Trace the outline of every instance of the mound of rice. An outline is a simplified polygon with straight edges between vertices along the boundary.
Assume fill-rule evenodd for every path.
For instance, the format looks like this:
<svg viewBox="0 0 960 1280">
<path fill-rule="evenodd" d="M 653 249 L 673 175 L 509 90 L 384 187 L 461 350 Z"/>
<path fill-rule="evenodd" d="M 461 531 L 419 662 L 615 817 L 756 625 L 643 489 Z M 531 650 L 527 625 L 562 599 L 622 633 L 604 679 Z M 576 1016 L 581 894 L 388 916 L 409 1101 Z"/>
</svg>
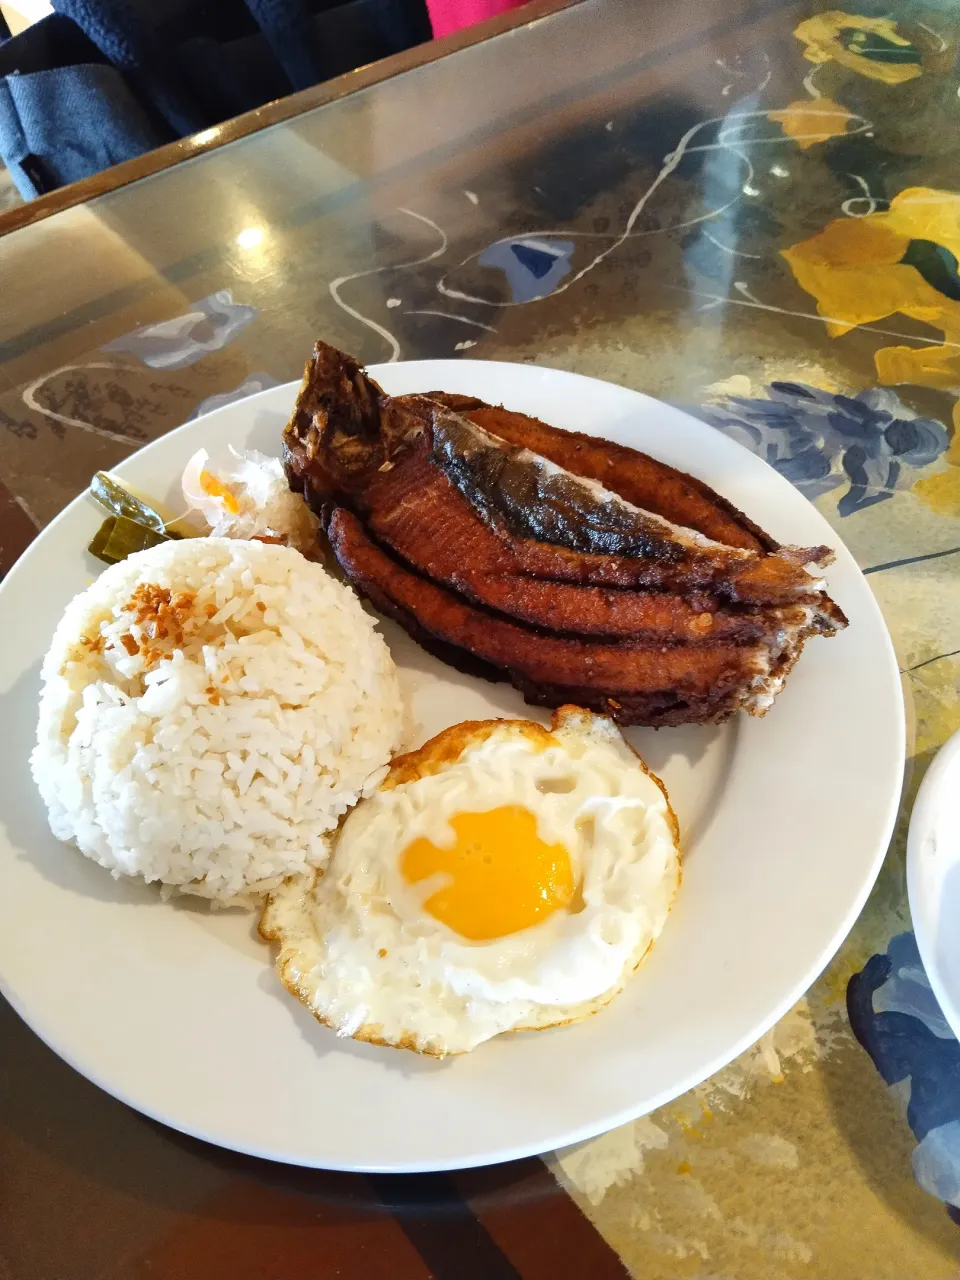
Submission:
<svg viewBox="0 0 960 1280">
<path fill-rule="evenodd" d="M 128 875 L 222 901 L 251 899 L 289 876 L 326 864 L 329 834 L 366 785 L 375 785 L 400 741 L 402 710 L 398 679 L 386 644 L 351 590 L 286 546 L 213 538 L 169 542 L 110 567 L 66 608 L 43 666 L 37 745 L 31 757 L 32 772 L 48 809 L 51 830 L 116 875 Z"/>
</svg>

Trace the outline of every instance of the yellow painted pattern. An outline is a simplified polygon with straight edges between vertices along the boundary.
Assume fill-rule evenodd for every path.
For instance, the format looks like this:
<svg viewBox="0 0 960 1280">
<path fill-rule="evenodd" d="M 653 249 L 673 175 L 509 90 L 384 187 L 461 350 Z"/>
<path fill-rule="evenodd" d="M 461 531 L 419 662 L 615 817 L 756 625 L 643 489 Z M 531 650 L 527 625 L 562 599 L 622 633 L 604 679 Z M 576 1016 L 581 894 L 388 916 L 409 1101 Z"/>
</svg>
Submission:
<svg viewBox="0 0 960 1280">
<path fill-rule="evenodd" d="M 915 64 L 890 63 L 875 61 L 845 46 L 841 38 L 841 32 L 851 30 L 862 35 L 853 37 L 867 47 L 870 34 L 875 34 L 901 47 L 911 47 L 911 41 L 901 36 L 894 21 L 888 17 L 872 18 L 832 9 L 816 15 L 800 23 L 794 30 L 794 35 L 805 44 L 804 57 L 814 64 L 834 62 L 869 78 L 891 85 L 901 84 L 923 74 L 922 66 Z"/>
<path fill-rule="evenodd" d="M 909 383 L 960 394 L 960 303 L 937 291 L 915 267 L 901 261 L 912 239 L 938 243 L 960 260 L 960 194 L 926 187 L 912 187 L 895 196 L 888 212 L 834 220 L 816 235 L 781 252 L 801 286 L 817 299 L 817 308 L 831 336 L 836 338 L 863 324 L 875 323 L 899 312 L 943 332 L 943 343 L 919 347 L 902 344 L 882 347 L 874 353 L 878 382 L 885 384 Z M 923 501 L 942 514 L 960 515 L 960 409 L 955 405 L 953 415 L 956 436 L 938 471 L 919 480 L 912 489 Z"/>
<path fill-rule="evenodd" d="M 779 124 L 785 133 L 804 150 L 816 144 L 845 133 L 848 121 L 856 117 L 841 105 L 826 98 L 808 99 L 793 102 L 783 109 L 769 112 L 770 119 Z"/>
<path fill-rule="evenodd" d="M 954 435 L 951 445 L 941 461 L 946 463 L 946 468 L 919 479 L 912 487 L 912 491 L 919 497 L 933 510 L 939 514 L 960 518 L 960 400 L 954 406 L 953 415 Z"/>
</svg>

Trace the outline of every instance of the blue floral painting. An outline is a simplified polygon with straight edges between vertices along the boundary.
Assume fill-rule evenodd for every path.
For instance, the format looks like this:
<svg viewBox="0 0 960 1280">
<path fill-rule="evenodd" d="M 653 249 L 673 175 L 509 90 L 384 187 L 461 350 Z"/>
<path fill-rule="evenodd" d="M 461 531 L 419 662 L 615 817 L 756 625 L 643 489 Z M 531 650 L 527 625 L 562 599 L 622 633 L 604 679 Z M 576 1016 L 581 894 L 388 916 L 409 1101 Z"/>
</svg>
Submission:
<svg viewBox="0 0 960 1280">
<path fill-rule="evenodd" d="M 231 290 L 225 289 L 212 294 L 193 304 L 188 312 L 170 319 L 141 327 L 105 345 L 101 350 L 132 354 L 152 369 L 175 370 L 190 366 L 211 352 L 225 347 L 259 315 L 256 308 L 235 301 Z"/>
<path fill-rule="evenodd" d="M 935 461 L 949 445 L 949 433 L 941 422 L 917 415 L 889 388 L 879 386 L 850 397 L 794 382 L 771 382 L 767 398 L 726 397 L 691 411 L 759 455 L 811 499 L 841 488 L 837 506 L 839 516 L 847 516 L 890 498 L 896 490 L 911 487 L 917 470 Z"/>
<path fill-rule="evenodd" d="M 951 1216 L 960 1224 L 960 1046 L 943 1017 L 926 977 L 913 933 L 907 932 L 893 937 L 885 953 L 874 955 L 850 981 L 847 993 L 848 1016 L 854 1033 L 884 1080 L 906 1105 L 907 1120 L 918 1141 L 912 1159 L 914 1176 L 921 1187 L 944 1202 Z"/>
</svg>

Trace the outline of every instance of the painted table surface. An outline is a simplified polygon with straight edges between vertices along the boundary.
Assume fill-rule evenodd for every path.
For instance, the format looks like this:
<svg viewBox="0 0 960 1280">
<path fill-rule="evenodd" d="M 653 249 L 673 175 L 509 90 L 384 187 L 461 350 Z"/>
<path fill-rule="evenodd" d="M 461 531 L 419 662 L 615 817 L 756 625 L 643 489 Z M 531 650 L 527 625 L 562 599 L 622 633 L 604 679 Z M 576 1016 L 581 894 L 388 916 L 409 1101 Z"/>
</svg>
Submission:
<svg viewBox="0 0 960 1280">
<path fill-rule="evenodd" d="M 910 931 L 904 872 L 905 820 L 926 764 L 960 722 L 960 106 L 956 65 L 960 9 L 953 0 L 841 10 L 771 3 L 588 0 L 0 239 L 0 546 L 5 567 L 93 474 L 194 414 L 297 375 L 317 333 L 367 359 L 473 356 L 536 362 L 617 381 L 687 407 L 764 456 L 817 503 L 865 568 L 895 637 L 912 727 L 902 819 L 875 892 L 841 952 L 806 997 L 759 1045 L 687 1097 L 623 1129 L 541 1160 L 450 1176 L 390 1179 L 291 1171 L 214 1151 L 143 1120 L 74 1075 L 4 1007 L 0 1032 L 0 1278 L 170 1277 L 547 1278 L 576 1275 L 753 1280 L 943 1280 L 960 1275 L 960 1052 L 934 1003 Z"/>
</svg>

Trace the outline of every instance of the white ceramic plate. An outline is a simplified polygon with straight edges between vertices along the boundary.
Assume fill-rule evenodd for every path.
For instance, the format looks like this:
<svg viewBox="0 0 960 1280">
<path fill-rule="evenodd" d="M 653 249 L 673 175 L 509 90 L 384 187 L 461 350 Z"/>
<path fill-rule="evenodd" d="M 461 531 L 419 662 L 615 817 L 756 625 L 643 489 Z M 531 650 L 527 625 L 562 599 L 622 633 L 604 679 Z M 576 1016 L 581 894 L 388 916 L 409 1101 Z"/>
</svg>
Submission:
<svg viewBox="0 0 960 1280">
<path fill-rule="evenodd" d="M 29 775 L 40 661 L 64 605 L 97 571 L 84 549 L 102 514 L 86 496 L 72 503 L 36 541 L 0 587 L 0 720 L 4 741 L 0 788 L 0 977 L 3 991 L 37 1033 L 75 1068 L 116 1097 L 160 1121 L 223 1146 L 292 1163 L 353 1170 L 416 1171 L 494 1162 L 557 1148 L 627 1121 L 683 1093 L 745 1049 L 786 1012 L 825 966 L 858 915 L 882 862 L 896 812 L 902 776 L 904 724 L 896 660 L 878 608 L 854 561 L 816 510 L 772 469 L 715 430 L 642 394 L 567 373 L 498 363 L 425 361 L 373 369 L 390 393 L 437 388 L 478 395 L 553 422 L 634 445 L 703 478 L 784 542 L 837 547 L 828 586 L 851 620 L 839 638 L 812 641 L 770 715 L 718 727 L 631 731 L 634 741 L 668 788 L 682 825 L 685 882 L 664 933 L 640 972 L 608 1010 L 576 1027 L 498 1039 L 466 1057 L 438 1063 L 403 1052 L 336 1040 L 281 988 L 250 916 L 161 904 L 154 891 L 113 881 L 102 869 L 52 839 Z M 176 508 L 179 471 L 197 447 L 224 458 L 229 444 L 275 452 L 297 388 L 291 383 L 211 413 L 154 442 L 116 469 L 120 479 Z M 531 714 L 514 691 L 455 674 L 385 623 L 423 739 L 458 719 Z"/>
<path fill-rule="evenodd" d="M 960 735 L 958 731 L 942 748 L 927 771 L 917 796 L 910 822 L 907 851 L 907 874 L 910 909 L 919 951 L 932 989 L 947 1021 L 960 1039 Z"/>
</svg>

